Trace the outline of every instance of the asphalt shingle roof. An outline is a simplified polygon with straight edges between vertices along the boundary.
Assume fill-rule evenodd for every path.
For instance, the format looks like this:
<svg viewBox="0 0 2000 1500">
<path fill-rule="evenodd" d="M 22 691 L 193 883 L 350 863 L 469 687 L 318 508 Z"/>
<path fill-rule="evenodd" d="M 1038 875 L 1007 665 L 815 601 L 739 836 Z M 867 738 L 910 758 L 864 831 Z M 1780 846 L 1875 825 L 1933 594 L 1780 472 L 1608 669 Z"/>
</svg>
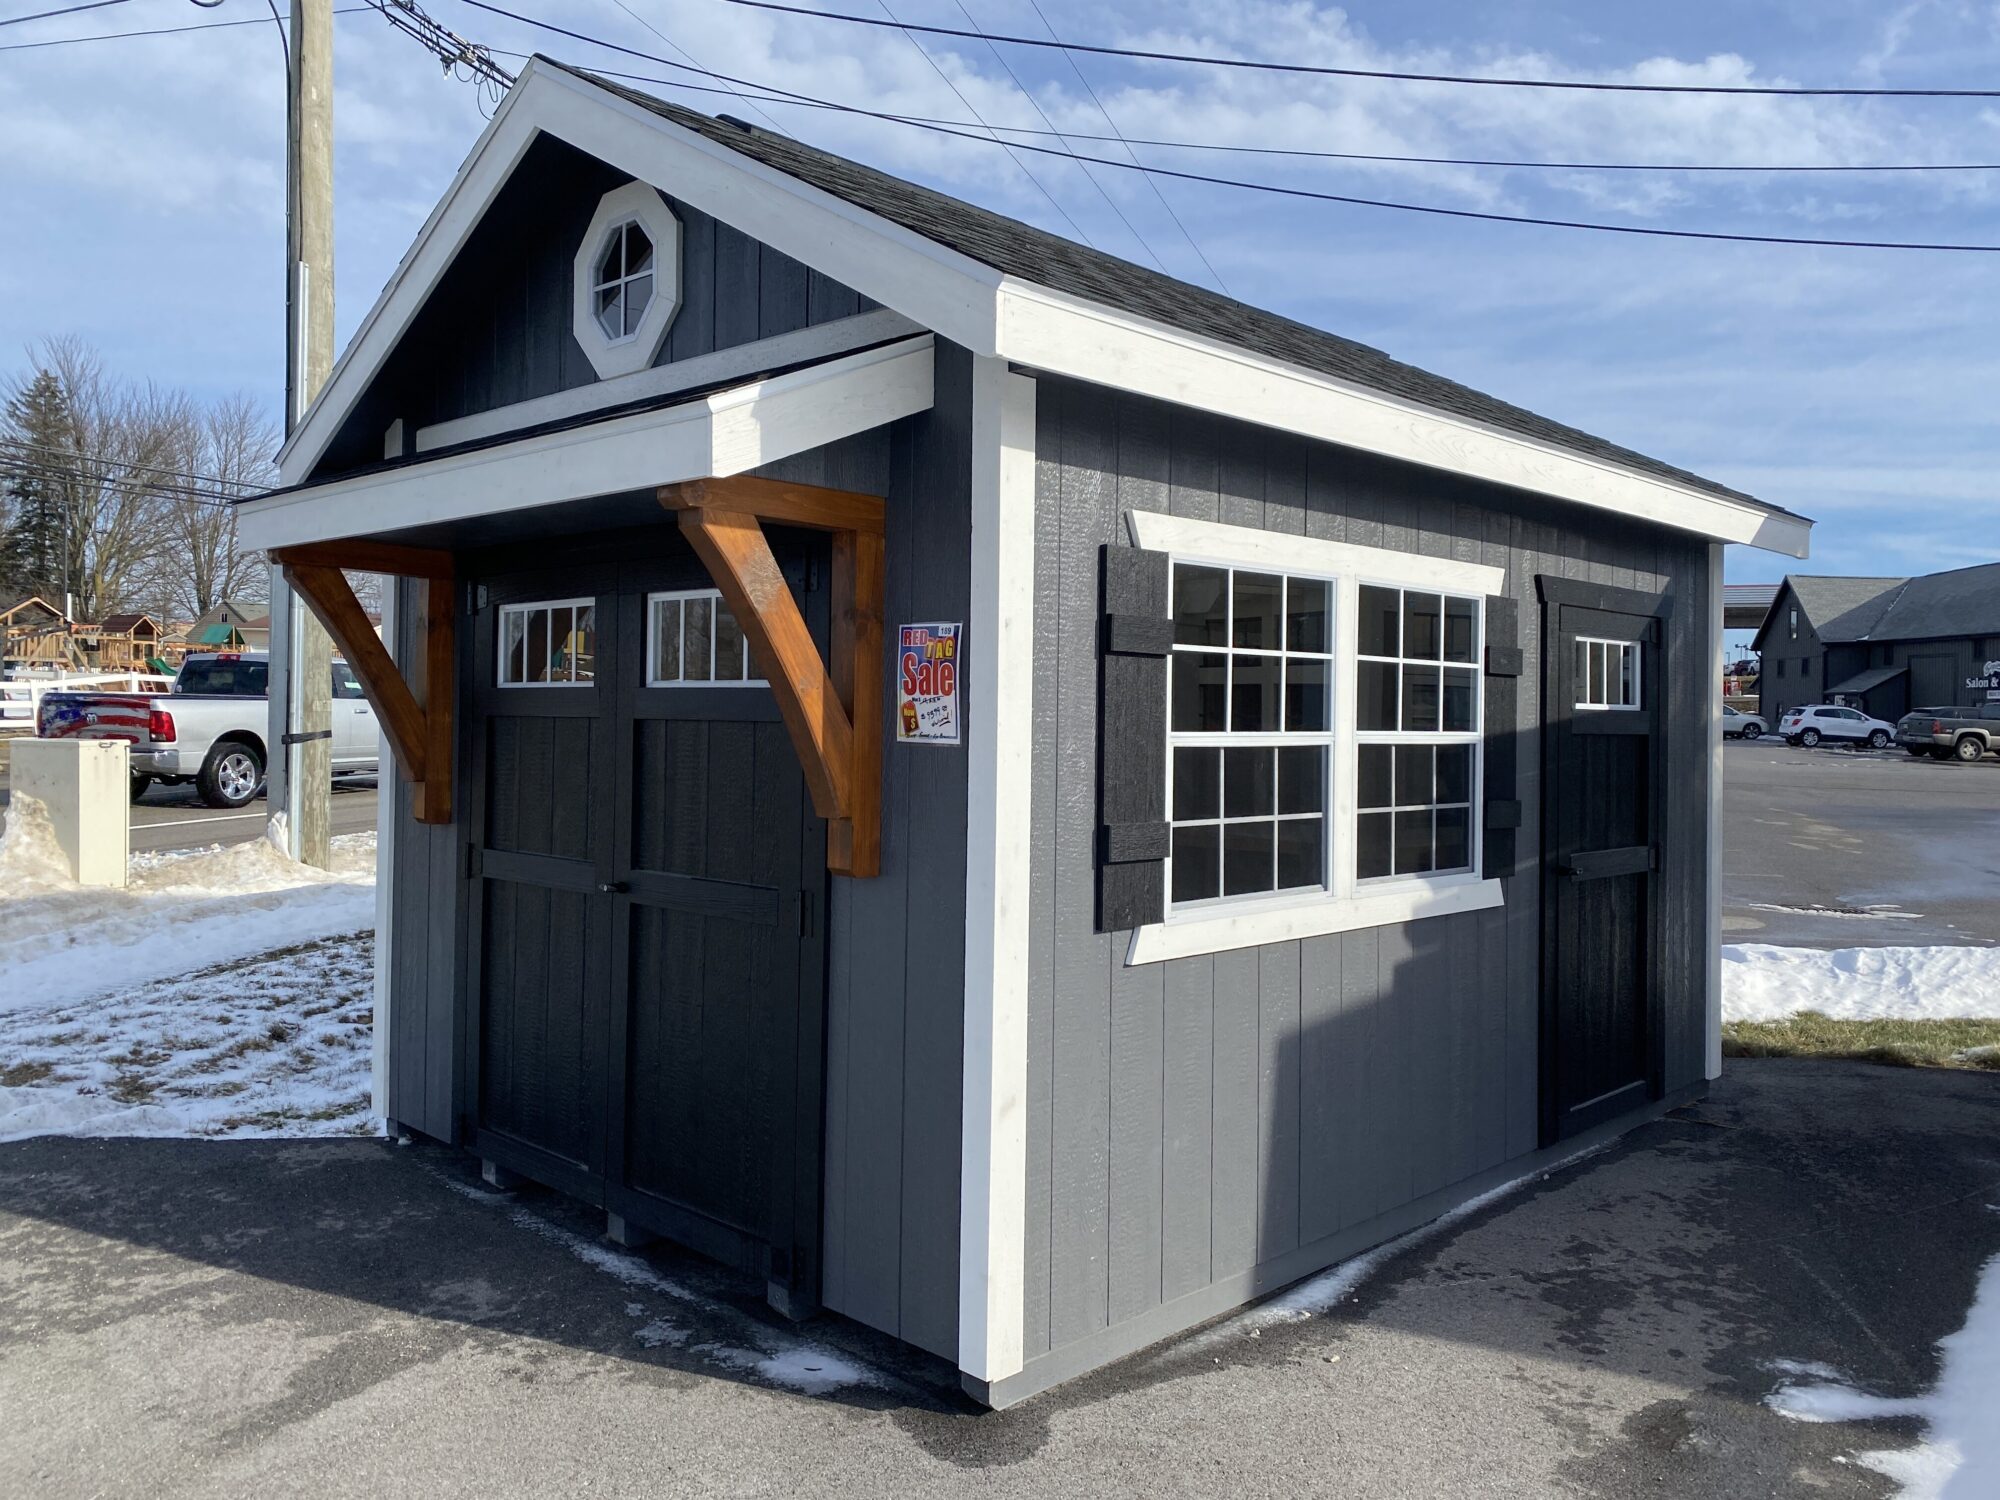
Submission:
<svg viewBox="0 0 2000 1500">
<path fill-rule="evenodd" d="M 1601 461 L 1783 515 L 1791 512 L 1397 360 L 1379 350 L 1094 250 L 1018 221 L 760 128 L 741 126 L 675 105 L 593 73 L 542 56 L 536 60 L 573 74 L 729 149 L 774 168 L 1010 276 L 1098 303 Z"/>
<path fill-rule="evenodd" d="M 1837 642 L 1867 639 L 1896 591 L 1909 581 L 1905 578 L 1790 575 L 1786 579 L 1806 616 L 1824 642 Z"/>
<path fill-rule="evenodd" d="M 2000 561 L 1912 578 L 1850 577 L 1790 574 L 1786 581 L 1823 642 L 1915 640 L 1975 636 L 2000 636 Z"/>
</svg>

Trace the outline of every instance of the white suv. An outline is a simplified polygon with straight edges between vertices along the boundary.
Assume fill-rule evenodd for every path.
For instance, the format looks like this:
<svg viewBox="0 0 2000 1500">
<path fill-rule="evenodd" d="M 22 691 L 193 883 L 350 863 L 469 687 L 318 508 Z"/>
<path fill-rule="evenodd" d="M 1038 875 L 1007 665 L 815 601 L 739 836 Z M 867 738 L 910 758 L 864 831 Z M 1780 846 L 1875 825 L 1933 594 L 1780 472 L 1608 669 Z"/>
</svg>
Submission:
<svg viewBox="0 0 2000 1500">
<path fill-rule="evenodd" d="M 1779 733 L 1788 743 L 1813 748 L 1825 740 L 1867 744 L 1873 748 L 1885 748 L 1892 742 L 1895 732 L 1894 726 L 1850 708 L 1816 704 L 1787 710 L 1781 722 Z"/>
</svg>

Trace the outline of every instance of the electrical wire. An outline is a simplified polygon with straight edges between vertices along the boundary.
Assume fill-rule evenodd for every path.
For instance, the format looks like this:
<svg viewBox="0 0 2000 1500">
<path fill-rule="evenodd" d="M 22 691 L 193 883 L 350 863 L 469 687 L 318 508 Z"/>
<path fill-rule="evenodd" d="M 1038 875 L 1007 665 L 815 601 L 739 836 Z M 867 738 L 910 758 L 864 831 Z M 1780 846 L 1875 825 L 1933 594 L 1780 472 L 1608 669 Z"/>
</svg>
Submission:
<svg viewBox="0 0 2000 1500">
<path fill-rule="evenodd" d="M 1079 163 L 1082 171 L 1099 195 L 1162 273 L 1166 272 L 1166 265 L 1155 249 L 1117 203 L 1089 167 L 1071 150 L 1071 158 Z M 1000 65 L 1024 99 L 1028 102 L 1049 132 L 1067 150 L 1068 142 L 1054 126 L 1052 121 L 997 47 L 988 41 L 987 50 Z M 976 31 L 979 26 L 962 0 L 953 0 L 957 7 Z"/>
<path fill-rule="evenodd" d="M 1003 41 L 1012 44 L 1142 60 L 1294 74 L 1476 86 L 1620 93 L 1807 97 L 2000 98 L 2000 89 L 1824 87 L 1628 83 L 1421 73 L 1254 60 L 1048 40 L 1014 35 L 985 37 L 959 28 L 911 24 L 903 29 L 937 35 Z M 867 16 L 821 10 L 769 0 L 724 0 L 728 4 L 868 27 L 881 27 L 886 24 Z"/>
<path fill-rule="evenodd" d="M 106 8 L 128 2 L 125 0 L 89 0 L 89 3 L 78 4 L 58 9 L 0 19 L 0 28 L 43 19 L 53 18 Z"/>
<path fill-rule="evenodd" d="M 1184 239 L 1224 294 L 1229 294 L 1226 283 L 1194 238 L 1155 179 L 1148 175 L 1145 181 Z M 1137 165 L 1139 158 L 1073 56 L 1065 50 L 1064 58 L 1101 116 L 1123 146 L 1128 157 Z M 1061 41 L 1037 0 L 1030 0 L 1031 7 L 1053 40 Z"/>
<path fill-rule="evenodd" d="M 1094 243 L 1044 184 L 1021 162 L 1012 145 L 1001 140 L 942 67 L 917 39 L 910 28 L 900 26 L 886 0 L 875 0 L 892 24 L 901 27 L 906 40 L 940 77 L 964 106 L 987 132 L 990 139 L 1007 151 L 1015 166 L 1039 191 L 1076 235 L 1094 249 Z"/>
<path fill-rule="evenodd" d="M 690 63 L 700 66 L 699 59 L 636 11 L 624 0 L 612 0 L 617 6 L 636 22 L 652 33 L 673 50 Z M 775 129 L 780 129 L 775 120 L 761 109 L 747 95 L 731 88 L 730 93 L 748 106 Z"/>
<path fill-rule="evenodd" d="M 149 482 L 120 478 L 112 474 L 90 472 L 15 456 L 0 456 L 0 477 L 19 474 L 55 481 L 67 481 L 92 490 L 108 490 L 141 499 L 153 499 L 227 509 L 262 492 L 253 490 L 239 496 L 229 496 Z"/>
<path fill-rule="evenodd" d="M 125 39 L 142 38 L 278 23 L 282 34 L 282 24 L 274 13 L 271 17 L 256 17 L 234 20 L 67 37 L 0 45 L 0 52 L 31 50 Z M 373 5 L 356 5 L 336 8 L 332 13 L 335 17 L 373 11 Z"/>
<path fill-rule="evenodd" d="M 1371 198 L 1202 174 L 1105 158 L 1081 156 L 1077 159 L 1169 178 L 1293 198 L 1483 222 L 1505 223 L 1666 239 L 1828 248 L 1989 253 L 2000 253 L 2000 244 L 1842 239 L 1667 228 L 1511 214 Z M 1002 142 L 993 137 L 821 99 L 753 81 L 694 68 L 514 12 L 482 0 L 464 0 L 467 4 L 532 26 L 683 71 L 690 71 L 763 91 L 775 103 L 802 101 L 839 112 L 911 125 L 940 134 L 1053 156 L 1068 156 L 1072 153 L 1022 142 Z"/>
<path fill-rule="evenodd" d="M 128 460 L 89 460 L 72 450 L 17 437 L 0 435 L 0 443 L 14 448 L 30 450 L 69 463 L 99 461 L 111 463 L 120 468 L 157 474 L 202 485 L 226 488 L 240 483 L 215 475 Z"/>
</svg>

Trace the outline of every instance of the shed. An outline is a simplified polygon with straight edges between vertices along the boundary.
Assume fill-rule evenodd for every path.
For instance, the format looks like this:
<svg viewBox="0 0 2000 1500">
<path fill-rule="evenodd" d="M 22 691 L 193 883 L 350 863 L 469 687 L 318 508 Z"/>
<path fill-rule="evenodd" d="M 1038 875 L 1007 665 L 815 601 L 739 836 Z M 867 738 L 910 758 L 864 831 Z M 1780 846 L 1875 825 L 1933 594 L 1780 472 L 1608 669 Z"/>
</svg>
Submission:
<svg viewBox="0 0 2000 1500">
<path fill-rule="evenodd" d="M 1716 839 L 1723 544 L 1805 552 L 1807 521 L 1318 330 L 1150 272 L 769 132 L 692 112 L 540 58 L 524 71 L 281 455 L 282 489 L 243 504 L 240 525 L 328 627 L 374 700 L 401 775 L 385 806 L 377 1043 L 381 1108 L 393 1121 L 604 1208 L 613 1235 L 664 1234 L 764 1279 L 780 1309 L 845 1315 L 952 1363 L 975 1398 L 1003 1406 L 1377 1244 L 1505 1180 L 1698 1096 L 1719 1067 Z M 395 575 L 385 647 L 369 629 L 340 569 Z"/>
</svg>

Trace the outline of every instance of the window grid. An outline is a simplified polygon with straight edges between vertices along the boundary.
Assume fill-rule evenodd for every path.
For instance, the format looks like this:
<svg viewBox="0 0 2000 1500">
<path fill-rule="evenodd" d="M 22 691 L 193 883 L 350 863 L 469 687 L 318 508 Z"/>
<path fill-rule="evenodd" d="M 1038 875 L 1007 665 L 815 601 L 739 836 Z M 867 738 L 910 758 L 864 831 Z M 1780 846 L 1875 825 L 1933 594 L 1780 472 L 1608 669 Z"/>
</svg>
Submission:
<svg viewBox="0 0 2000 1500">
<path fill-rule="evenodd" d="M 627 219 L 609 231 L 604 247 L 594 263 L 592 306 L 599 324 L 608 338 L 618 342 L 635 334 L 654 293 L 654 249 L 650 236 L 637 219 Z"/>
<path fill-rule="evenodd" d="M 1643 708 L 1641 676 L 1642 653 L 1640 643 L 1578 636 L 1575 640 L 1573 669 L 1575 673 L 1575 708 L 1589 710 L 1637 711 Z"/>
<path fill-rule="evenodd" d="M 1171 905 L 1180 910 L 1330 888 L 1329 766 L 1332 729 L 1334 579 L 1176 559 L 1173 568 L 1174 642 L 1169 689 L 1168 817 L 1173 836 L 1167 870 Z"/>
<path fill-rule="evenodd" d="M 755 664 L 747 637 L 717 590 L 689 590 L 652 593 L 647 599 L 647 686 L 667 688 L 705 687 L 760 687 L 768 685 Z"/>
<path fill-rule="evenodd" d="M 1479 665 L 1483 634 L 1483 602 L 1441 590 L 1363 581 L 1358 590 L 1354 780 L 1356 812 L 1354 851 L 1356 884 L 1470 872 L 1477 868 L 1479 834 L 1473 814 L 1482 769 L 1483 690 Z"/>
<path fill-rule="evenodd" d="M 593 687 L 596 636 L 595 601 L 592 597 L 503 605 L 500 609 L 496 676 L 498 687 Z"/>
</svg>

